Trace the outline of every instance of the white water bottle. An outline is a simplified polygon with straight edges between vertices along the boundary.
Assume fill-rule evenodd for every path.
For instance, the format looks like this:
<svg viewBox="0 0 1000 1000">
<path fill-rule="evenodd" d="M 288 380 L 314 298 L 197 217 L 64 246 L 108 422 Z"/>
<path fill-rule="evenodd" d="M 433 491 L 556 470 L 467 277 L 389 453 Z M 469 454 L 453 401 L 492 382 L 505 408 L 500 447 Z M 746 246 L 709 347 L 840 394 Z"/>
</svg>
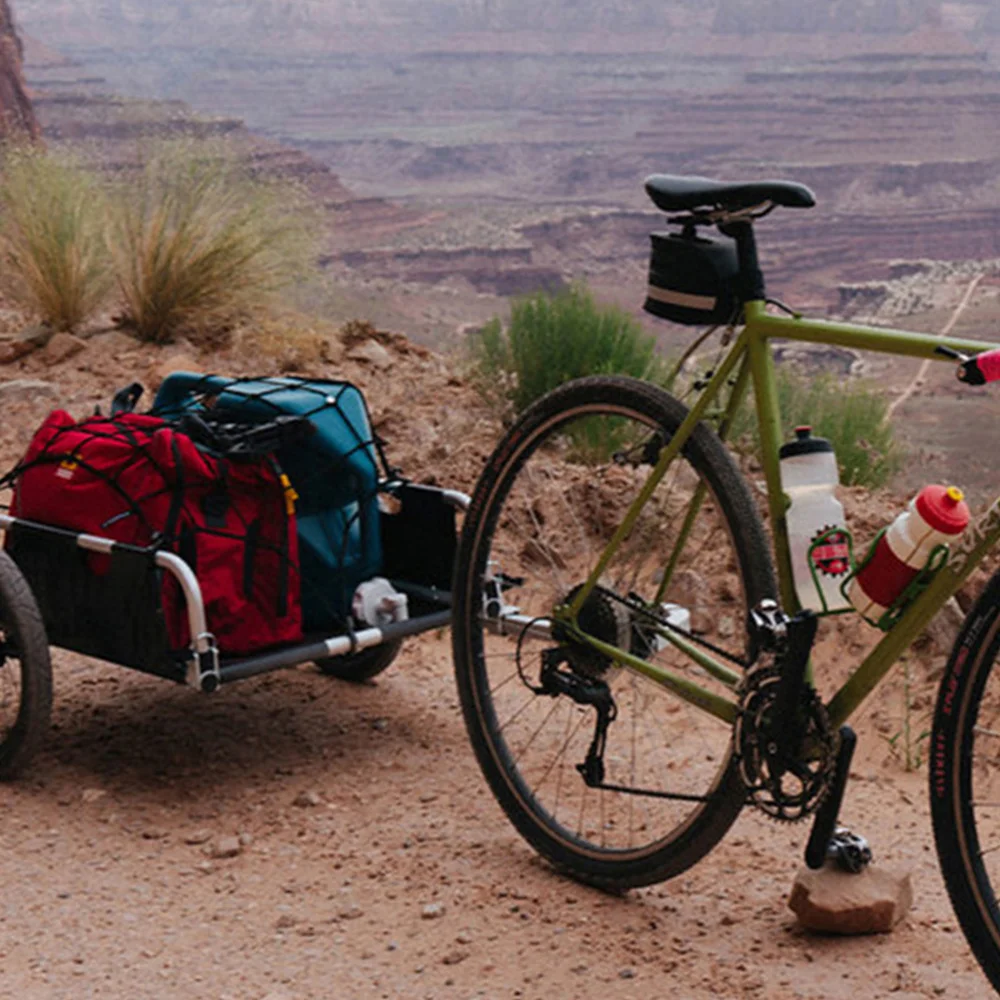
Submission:
<svg viewBox="0 0 1000 1000">
<path fill-rule="evenodd" d="M 796 440 L 783 445 L 779 452 L 782 488 L 790 503 L 785 516 L 795 588 L 801 608 L 818 612 L 839 610 L 849 606 L 839 589 L 850 572 L 850 553 L 843 508 L 834 494 L 839 481 L 837 461 L 830 441 L 812 436 L 810 426 L 795 428 Z"/>
<path fill-rule="evenodd" d="M 897 601 L 920 571 L 927 567 L 936 548 L 949 545 L 961 536 L 969 524 L 970 513 L 961 490 L 954 486 L 930 485 L 922 490 L 874 543 L 861 568 L 847 588 L 849 600 L 868 619 L 877 622 Z"/>
</svg>

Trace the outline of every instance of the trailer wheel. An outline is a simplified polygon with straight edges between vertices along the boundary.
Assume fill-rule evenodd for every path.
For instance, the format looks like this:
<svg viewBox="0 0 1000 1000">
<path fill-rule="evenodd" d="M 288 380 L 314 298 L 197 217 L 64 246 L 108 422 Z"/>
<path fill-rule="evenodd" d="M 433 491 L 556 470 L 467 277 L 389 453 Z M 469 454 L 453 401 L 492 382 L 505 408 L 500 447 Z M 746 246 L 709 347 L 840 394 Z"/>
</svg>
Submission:
<svg viewBox="0 0 1000 1000">
<path fill-rule="evenodd" d="M 11 779 L 24 768 L 47 734 L 51 714 L 52 692 L 52 674 L 48 643 L 44 624 L 32 591 L 14 560 L 4 551 L 0 550 L 0 780 Z"/>
<path fill-rule="evenodd" d="M 344 680 L 356 683 L 360 683 L 373 678 L 388 668 L 397 656 L 404 641 L 399 639 L 375 646 L 353 654 L 319 659 L 314 661 L 322 673 Z"/>
</svg>

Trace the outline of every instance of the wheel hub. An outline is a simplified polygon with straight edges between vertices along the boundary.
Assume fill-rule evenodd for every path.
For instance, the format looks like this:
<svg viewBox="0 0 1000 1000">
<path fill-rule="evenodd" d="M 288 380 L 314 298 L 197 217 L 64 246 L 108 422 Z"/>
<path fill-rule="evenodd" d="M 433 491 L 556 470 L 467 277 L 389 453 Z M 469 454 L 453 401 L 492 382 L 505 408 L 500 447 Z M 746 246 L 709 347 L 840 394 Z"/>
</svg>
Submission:
<svg viewBox="0 0 1000 1000">
<path fill-rule="evenodd" d="M 584 633 L 603 642 L 626 650 L 630 648 L 632 617 L 627 606 L 601 587 L 595 587 L 584 602 L 577 616 L 578 627 Z M 574 639 L 558 622 L 553 629 L 553 635 L 564 647 L 567 662 L 574 671 L 582 676 L 593 678 L 601 678 L 612 664 L 612 660 L 589 645 Z M 562 601 L 565 606 L 571 604 L 584 585 L 580 584 L 571 589 Z"/>
</svg>

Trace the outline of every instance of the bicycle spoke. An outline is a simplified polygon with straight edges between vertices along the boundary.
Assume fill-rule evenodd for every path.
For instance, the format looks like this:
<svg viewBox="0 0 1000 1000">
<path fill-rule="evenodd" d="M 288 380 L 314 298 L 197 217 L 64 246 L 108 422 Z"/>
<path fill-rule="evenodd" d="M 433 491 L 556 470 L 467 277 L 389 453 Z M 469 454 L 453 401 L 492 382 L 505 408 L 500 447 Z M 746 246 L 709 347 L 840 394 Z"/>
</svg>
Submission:
<svg viewBox="0 0 1000 1000">
<path fill-rule="evenodd" d="M 532 789 L 532 795 L 536 794 L 538 790 L 542 787 L 556 765 L 562 760 L 567 749 L 586 720 L 586 716 L 581 712 L 575 727 L 573 724 L 573 712 L 567 712 L 567 721 L 565 738 L 560 748 L 553 757 L 552 761 L 540 780 Z M 558 804 L 561 790 L 563 769 L 559 768 L 556 792 L 553 810 L 554 815 L 558 815 Z"/>
<path fill-rule="evenodd" d="M 553 618 L 554 607 L 572 600 L 599 563 L 603 568 L 596 587 L 579 603 L 578 624 L 593 639 L 670 669 L 716 695 L 726 687 L 660 635 L 659 603 L 672 604 L 690 616 L 692 640 L 736 657 L 743 655 L 747 606 L 746 565 L 767 566 L 766 554 L 753 562 L 737 552 L 734 540 L 747 534 L 731 530 L 714 485 L 683 450 L 633 517 L 630 532 L 613 551 L 606 548 L 652 475 L 655 435 L 668 441 L 673 428 L 665 416 L 646 417 L 616 403 L 601 413 L 588 392 L 578 419 L 541 424 L 538 437 L 521 436 L 512 451 L 509 477 L 497 480 L 481 519 L 474 565 L 494 564 L 505 581 L 504 600 L 526 618 Z M 482 653 L 477 658 L 476 698 L 487 710 L 483 735 L 524 820 L 546 831 L 573 854 L 582 844 L 589 857 L 652 854 L 716 814 L 732 817 L 743 801 L 730 794 L 729 731 L 711 715 L 584 643 L 551 637 L 518 650 L 519 635 L 486 632 L 490 623 L 477 612 Z M 574 702 L 569 694 L 542 694 L 538 651 L 559 647 L 558 671 L 567 684 L 605 682 L 613 695 L 616 715 L 602 736 L 603 782 L 589 786 L 579 768 L 587 761 L 599 721 L 594 707 Z M 705 495 L 678 561 L 675 579 L 658 601 L 659 580 L 695 491 Z M 725 781 L 725 795 L 712 794 Z"/>
<path fill-rule="evenodd" d="M 498 692 L 514 679 L 520 680 L 520 674 L 515 670 L 506 676 L 506 678 L 499 683 L 490 688 L 490 694 L 494 695 Z"/>
<path fill-rule="evenodd" d="M 547 722 L 559 707 L 559 700 L 554 698 L 550 709 L 545 715 L 541 721 L 527 741 L 513 758 L 515 764 L 531 746 L 534 741 L 541 732 Z"/>
<path fill-rule="evenodd" d="M 607 847 L 607 823 L 605 813 L 606 796 L 599 792 L 598 794 L 600 819 L 601 847 Z"/>
<path fill-rule="evenodd" d="M 635 676 L 630 677 L 632 696 L 632 725 L 630 747 L 630 783 L 635 788 L 636 780 L 635 776 L 636 760 L 636 730 L 638 719 L 636 685 Z M 634 829 L 633 825 L 634 817 L 634 797 L 629 796 L 628 810 L 629 826 L 629 847 L 633 846 L 634 838 Z"/>
<path fill-rule="evenodd" d="M 588 794 L 590 790 L 589 786 L 584 783 L 581 799 L 580 810 L 576 832 L 577 837 L 580 837 L 583 831 L 583 822 Z"/>
<path fill-rule="evenodd" d="M 524 702 L 521 706 L 513 715 L 508 717 L 499 727 L 499 732 L 502 733 L 526 711 L 536 703 L 536 697 L 528 692 Z"/>
</svg>

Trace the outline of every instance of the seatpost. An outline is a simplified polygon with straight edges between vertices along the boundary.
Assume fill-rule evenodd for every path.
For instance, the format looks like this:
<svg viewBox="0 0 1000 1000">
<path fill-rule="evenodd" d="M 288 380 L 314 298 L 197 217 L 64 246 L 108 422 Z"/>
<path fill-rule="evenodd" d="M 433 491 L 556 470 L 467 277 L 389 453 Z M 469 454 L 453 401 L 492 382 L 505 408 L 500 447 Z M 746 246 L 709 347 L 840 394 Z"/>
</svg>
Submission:
<svg viewBox="0 0 1000 1000">
<path fill-rule="evenodd" d="M 720 232 L 734 239 L 737 246 L 739 273 L 736 290 L 739 298 L 742 302 L 766 299 L 765 283 L 763 274 L 760 269 L 753 226 L 750 221 L 741 220 L 719 225 Z"/>
</svg>

